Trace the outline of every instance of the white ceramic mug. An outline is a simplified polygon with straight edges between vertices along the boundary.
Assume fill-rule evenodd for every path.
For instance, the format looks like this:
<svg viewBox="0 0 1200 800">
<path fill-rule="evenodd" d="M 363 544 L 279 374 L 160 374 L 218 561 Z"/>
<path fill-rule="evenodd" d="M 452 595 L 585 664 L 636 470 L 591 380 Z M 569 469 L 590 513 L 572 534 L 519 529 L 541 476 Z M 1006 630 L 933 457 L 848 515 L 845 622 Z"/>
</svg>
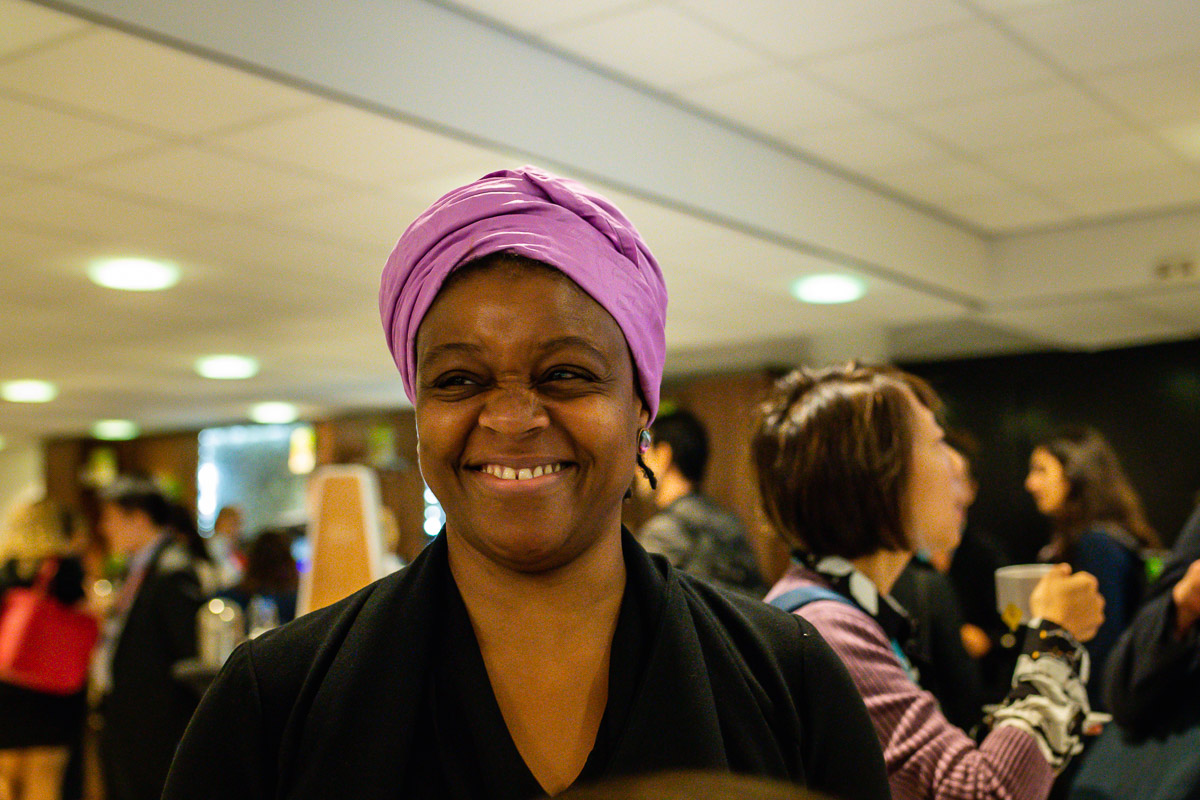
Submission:
<svg viewBox="0 0 1200 800">
<path fill-rule="evenodd" d="M 1020 564 L 999 568 L 995 573 L 997 609 L 1002 619 L 1010 629 L 1015 631 L 1020 624 L 1031 619 L 1030 597 L 1034 589 L 1043 577 L 1054 568 L 1052 564 Z"/>
</svg>

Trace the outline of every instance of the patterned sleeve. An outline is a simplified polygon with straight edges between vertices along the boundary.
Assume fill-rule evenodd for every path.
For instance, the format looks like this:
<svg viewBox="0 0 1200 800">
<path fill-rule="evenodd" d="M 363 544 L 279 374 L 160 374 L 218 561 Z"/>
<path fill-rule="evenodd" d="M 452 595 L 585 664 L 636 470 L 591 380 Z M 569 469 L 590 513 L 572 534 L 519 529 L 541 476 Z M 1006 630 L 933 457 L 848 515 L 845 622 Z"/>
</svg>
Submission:
<svg viewBox="0 0 1200 800">
<path fill-rule="evenodd" d="M 1014 724 L 998 726 L 979 745 L 945 718 L 932 695 L 913 683 L 896 657 L 881 628 L 865 614 L 843 603 L 832 601 L 814 601 L 797 612 L 810 620 L 842 659 L 864 699 L 882 745 L 894 800 L 925 798 L 944 800 L 1046 798 L 1055 775 L 1033 733 Z"/>
<path fill-rule="evenodd" d="M 1066 630 L 1051 623 L 1035 620 L 1025 629 L 1023 649 L 1014 672 L 1011 690 L 990 720 L 994 730 L 1012 726 L 1033 736 L 1044 756 L 1057 773 L 1063 769 L 1071 758 L 1082 751 L 1081 735 L 1090 709 L 1085 685 L 1089 668 L 1089 654 Z"/>
</svg>

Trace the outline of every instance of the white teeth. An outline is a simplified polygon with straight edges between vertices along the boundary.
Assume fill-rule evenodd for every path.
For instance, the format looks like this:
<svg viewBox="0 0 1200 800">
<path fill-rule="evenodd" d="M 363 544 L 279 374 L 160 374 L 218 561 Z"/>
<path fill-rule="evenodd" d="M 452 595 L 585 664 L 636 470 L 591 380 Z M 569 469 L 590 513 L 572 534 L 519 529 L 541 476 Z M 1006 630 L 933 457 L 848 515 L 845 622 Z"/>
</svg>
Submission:
<svg viewBox="0 0 1200 800">
<path fill-rule="evenodd" d="M 532 468 L 522 468 L 518 469 L 492 464 L 487 464 L 482 467 L 481 471 L 498 478 L 505 480 L 526 480 L 560 472 L 562 468 L 562 464 L 552 464 L 542 465 Z"/>
</svg>

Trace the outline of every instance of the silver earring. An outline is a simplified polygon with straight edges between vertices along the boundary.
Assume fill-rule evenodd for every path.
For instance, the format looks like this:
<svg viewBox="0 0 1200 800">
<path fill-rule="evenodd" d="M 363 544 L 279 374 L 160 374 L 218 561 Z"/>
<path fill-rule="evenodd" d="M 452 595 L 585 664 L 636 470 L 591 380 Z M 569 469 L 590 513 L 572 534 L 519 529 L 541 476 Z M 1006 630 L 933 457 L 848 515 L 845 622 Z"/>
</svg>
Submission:
<svg viewBox="0 0 1200 800">
<path fill-rule="evenodd" d="M 650 449 L 652 442 L 652 437 L 649 431 L 643 428 L 639 431 L 638 446 L 638 450 L 639 454 L 645 454 Z"/>
</svg>

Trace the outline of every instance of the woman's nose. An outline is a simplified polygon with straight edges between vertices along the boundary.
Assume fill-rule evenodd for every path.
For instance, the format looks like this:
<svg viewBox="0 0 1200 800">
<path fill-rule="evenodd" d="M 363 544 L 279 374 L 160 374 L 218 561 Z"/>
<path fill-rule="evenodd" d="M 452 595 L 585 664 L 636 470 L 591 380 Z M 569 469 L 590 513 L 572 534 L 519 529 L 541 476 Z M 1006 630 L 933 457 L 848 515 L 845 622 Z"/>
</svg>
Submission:
<svg viewBox="0 0 1200 800">
<path fill-rule="evenodd" d="M 479 416 L 479 424 L 483 427 L 508 435 L 521 435 L 544 428 L 549 422 L 548 414 L 537 392 L 525 385 L 500 384 L 489 392 Z"/>
</svg>

